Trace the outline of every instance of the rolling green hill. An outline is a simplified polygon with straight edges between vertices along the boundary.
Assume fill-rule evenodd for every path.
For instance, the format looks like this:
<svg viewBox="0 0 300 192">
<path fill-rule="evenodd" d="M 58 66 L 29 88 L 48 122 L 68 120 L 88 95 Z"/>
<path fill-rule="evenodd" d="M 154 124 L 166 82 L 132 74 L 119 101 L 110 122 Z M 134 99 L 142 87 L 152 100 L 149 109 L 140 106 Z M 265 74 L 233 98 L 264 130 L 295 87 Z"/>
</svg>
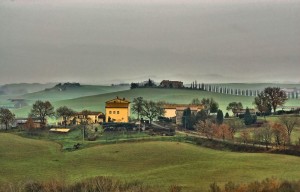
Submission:
<svg viewBox="0 0 300 192">
<path fill-rule="evenodd" d="M 139 180 L 147 184 L 156 186 L 160 188 L 167 188 L 170 184 L 175 184 L 183 186 L 185 191 L 207 191 L 210 183 L 217 182 L 223 184 L 229 181 L 234 181 L 235 183 L 248 182 L 256 180 L 261 180 L 267 177 L 276 177 L 280 179 L 292 180 L 300 177 L 300 172 L 299 157 L 259 153 L 238 153 L 213 150 L 196 146 L 189 144 L 173 142 L 151 142 L 129 143 L 97 146 L 72 152 L 61 152 L 59 146 L 54 143 L 46 141 L 29 139 L 6 133 L 0 133 L 0 162 L 1 166 L 0 175 L 0 182 L 14 182 L 18 183 L 30 180 L 48 180 L 52 179 L 61 180 L 68 182 L 73 182 L 85 178 L 97 176 L 111 176 L 128 181 Z"/>
<path fill-rule="evenodd" d="M 43 84 L 37 83 L 21 83 L 17 84 L 8 84 L 0 86 L 0 106 L 13 106 L 13 104 L 8 100 L 11 99 L 16 99 L 23 98 L 21 97 L 25 94 L 41 91 L 42 91 L 47 88 L 53 87 L 56 84 L 52 83 Z"/>
<path fill-rule="evenodd" d="M 41 91 L 47 88 L 53 87 L 56 84 L 54 83 L 41 84 L 39 83 L 21 83 L 17 84 L 8 84 L 1 86 L 0 87 L 0 95 L 10 95 L 19 96 L 25 94 L 34 92 Z"/>
<path fill-rule="evenodd" d="M 32 102 L 36 101 L 37 100 L 48 100 L 52 102 L 62 100 L 72 99 L 87 96 L 116 92 L 125 90 L 129 90 L 129 86 L 110 86 L 90 85 L 82 85 L 79 87 L 72 87 L 68 88 L 64 91 L 58 91 L 60 90 L 54 87 L 50 89 L 28 94 L 23 95 L 22 97 Z"/>
<path fill-rule="evenodd" d="M 224 112 L 226 111 L 226 108 L 229 103 L 235 101 L 241 102 L 246 107 L 252 108 L 254 107 L 252 103 L 254 99 L 254 97 L 239 96 L 216 93 L 196 90 L 182 89 L 173 89 L 151 88 L 140 88 L 138 89 L 128 90 L 108 93 L 90 96 L 83 97 L 72 99 L 62 100 L 53 102 L 53 106 L 57 107 L 65 105 L 75 110 L 80 111 L 84 109 L 95 111 L 105 111 L 105 101 L 109 100 L 117 96 L 121 97 L 125 97 L 131 101 L 136 97 L 142 97 L 147 100 L 161 101 L 165 101 L 171 103 L 178 103 L 187 104 L 191 102 L 193 98 L 199 98 L 199 99 L 208 97 L 210 98 L 214 98 L 219 104 L 220 109 Z M 27 115 L 31 107 L 23 107 L 25 108 L 13 110 L 18 116 L 27 116 Z M 295 106 L 300 104 L 300 100 L 290 99 L 286 105 L 291 105 Z M 43 93 L 44 98 L 48 97 L 51 101 L 50 96 L 47 96 L 47 94 Z"/>
</svg>

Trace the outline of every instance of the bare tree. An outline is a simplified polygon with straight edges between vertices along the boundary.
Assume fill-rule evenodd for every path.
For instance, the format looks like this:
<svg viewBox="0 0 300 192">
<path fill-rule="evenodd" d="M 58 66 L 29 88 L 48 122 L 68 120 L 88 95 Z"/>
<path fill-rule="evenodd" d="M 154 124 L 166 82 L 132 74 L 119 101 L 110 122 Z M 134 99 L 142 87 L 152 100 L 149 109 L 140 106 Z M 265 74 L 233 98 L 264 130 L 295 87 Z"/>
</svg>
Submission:
<svg viewBox="0 0 300 192">
<path fill-rule="evenodd" d="M 245 130 L 243 130 L 240 135 L 241 138 L 244 144 L 248 143 L 248 142 L 250 139 L 250 135 L 249 131 Z"/>
<path fill-rule="evenodd" d="M 200 121 L 196 124 L 196 128 L 199 133 L 206 136 L 209 139 L 213 139 L 214 133 L 214 126 L 217 126 L 209 119 L 201 121 Z"/>
<path fill-rule="evenodd" d="M 290 145 L 291 141 L 291 134 L 295 127 L 299 125 L 300 123 L 299 116 L 293 115 L 294 116 L 283 115 L 278 118 L 280 123 L 281 123 L 285 126 L 286 132 L 288 136 L 288 142 Z"/>
<path fill-rule="evenodd" d="M 288 135 L 284 125 L 283 125 L 280 123 L 274 123 L 272 126 L 272 130 L 276 146 L 280 146 L 282 143 L 285 147 L 286 142 L 288 142 Z"/>
<path fill-rule="evenodd" d="M 140 120 L 140 115 L 143 109 L 143 98 L 141 97 L 136 97 L 138 98 L 134 98 L 133 101 L 132 110 L 134 114 L 135 112 L 138 116 L 138 120 Z"/>
<path fill-rule="evenodd" d="M 55 114 L 54 112 L 54 108 L 50 102 L 48 101 L 42 102 L 44 101 L 37 100 L 33 105 L 31 111 L 30 116 L 36 117 L 40 120 L 42 128 L 43 127 L 45 127 L 46 123 L 46 118 Z"/>
<path fill-rule="evenodd" d="M 267 150 L 269 145 L 270 145 L 272 138 L 272 130 L 270 125 L 268 124 L 266 125 L 260 130 L 261 132 L 261 138 L 263 143 L 265 144 Z"/>
<path fill-rule="evenodd" d="M 268 112 L 271 106 L 269 103 L 267 96 L 263 93 L 265 92 L 262 92 L 258 94 L 257 97 L 255 97 L 253 104 L 257 106 L 256 107 L 260 113 L 261 114 L 263 114 L 265 118 L 265 113 Z"/>
<path fill-rule="evenodd" d="M 263 93 L 267 100 L 270 105 L 272 106 L 274 113 L 276 112 L 277 106 L 283 105 L 287 100 L 288 99 L 286 93 L 278 87 L 268 87 L 264 89 Z"/>
<path fill-rule="evenodd" d="M 61 106 L 63 107 L 59 107 L 56 111 L 56 116 L 58 117 L 62 117 L 63 119 L 64 127 L 68 126 L 67 125 L 67 120 L 75 114 L 75 113 L 76 112 L 71 109 L 65 106 Z"/>
<path fill-rule="evenodd" d="M 226 124 L 229 126 L 232 137 L 233 140 L 234 138 L 234 136 L 237 130 L 245 127 L 244 122 L 243 124 L 242 120 L 238 119 L 229 119 L 225 121 L 225 125 Z"/>
<path fill-rule="evenodd" d="M 201 100 L 201 104 L 205 107 L 204 108 L 208 115 L 211 113 L 217 113 L 219 106 L 219 104 L 212 98 L 204 98 Z"/>
<path fill-rule="evenodd" d="M 151 125 L 153 120 L 154 119 L 160 116 L 163 116 L 165 112 L 163 106 L 164 103 L 162 102 L 157 102 L 144 100 L 143 103 L 142 112 L 141 110 L 141 115 L 148 118 L 150 122 Z"/>
</svg>

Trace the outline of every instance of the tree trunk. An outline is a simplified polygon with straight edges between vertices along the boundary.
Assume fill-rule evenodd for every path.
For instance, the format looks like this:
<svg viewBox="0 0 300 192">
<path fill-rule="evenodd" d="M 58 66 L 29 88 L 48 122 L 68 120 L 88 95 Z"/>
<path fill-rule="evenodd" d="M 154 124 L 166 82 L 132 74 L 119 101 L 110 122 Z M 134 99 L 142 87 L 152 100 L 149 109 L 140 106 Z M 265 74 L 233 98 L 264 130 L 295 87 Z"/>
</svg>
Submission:
<svg viewBox="0 0 300 192">
<path fill-rule="evenodd" d="M 67 123 L 67 118 L 65 117 L 63 117 L 64 121 L 64 126 L 66 129 Z"/>
<path fill-rule="evenodd" d="M 273 104 L 274 115 L 276 111 L 276 109 L 277 107 L 274 105 Z"/>
</svg>

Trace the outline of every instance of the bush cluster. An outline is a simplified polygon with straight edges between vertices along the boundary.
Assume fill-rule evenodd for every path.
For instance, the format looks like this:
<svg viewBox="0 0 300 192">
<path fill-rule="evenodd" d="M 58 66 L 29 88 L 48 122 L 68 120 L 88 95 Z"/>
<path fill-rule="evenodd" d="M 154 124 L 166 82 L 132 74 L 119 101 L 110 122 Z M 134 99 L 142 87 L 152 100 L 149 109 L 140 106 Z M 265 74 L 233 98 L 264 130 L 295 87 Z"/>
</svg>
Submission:
<svg viewBox="0 0 300 192">
<path fill-rule="evenodd" d="M 210 186 L 210 192 L 299 192 L 300 190 L 300 181 L 295 182 L 294 180 L 293 182 L 287 181 L 282 181 L 275 178 L 268 178 L 262 181 L 256 181 L 251 183 L 245 184 L 236 184 L 232 182 L 229 182 L 224 185 L 224 187 L 220 187 L 217 183 L 212 183 Z"/>
<path fill-rule="evenodd" d="M 29 181 L 25 183 L 14 183 L 4 184 L 0 185 L 0 192 L 156 192 L 159 190 L 154 187 L 145 185 L 139 181 L 127 182 L 122 182 L 116 179 L 108 177 L 101 176 L 96 177 L 77 182 L 74 184 L 67 184 L 63 181 L 51 181 L 45 182 Z M 181 186 L 173 185 L 169 187 L 168 191 L 173 192 L 181 192 Z"/>
</svg>

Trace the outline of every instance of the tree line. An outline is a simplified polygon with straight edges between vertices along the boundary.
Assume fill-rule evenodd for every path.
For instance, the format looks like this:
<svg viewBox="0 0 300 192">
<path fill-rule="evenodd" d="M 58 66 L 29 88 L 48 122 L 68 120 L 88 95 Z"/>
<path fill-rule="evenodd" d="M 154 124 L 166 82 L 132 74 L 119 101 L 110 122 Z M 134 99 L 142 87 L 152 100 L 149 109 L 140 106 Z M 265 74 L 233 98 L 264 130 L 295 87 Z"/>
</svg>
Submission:
<svg viewBox="0 0 300 192">
<path fill-rule="evenodd" d="M 67 125 L 68 119 L 76 114 L 77 112 L 70 108 L 66 106 L 62 106 L 58 108 L 55 111 L 53 106 L 49 101 L 45 101 L 37 100 L 32 106 L 32 107 L 28 116 L 28 120 L 25 125 L 28 129 L 34 128 L 34 123 L 33 118 L 38 119 L 42 128 L 46 127 L 47 119 L 49 117 L 62 118 L 62 121 L 65 128 Z M 12 125 L 16 118 L 15 119 L 15 114 L 14 114 L 8 109 L 1 108 L 0 111 L 0 123 L 5 125 L 6 130 Z M 84 110 L 81 112 L 83 117 L 82 118 L 83 122 L 81 123 L 87 123 L 88 121 L 88 114 L 91 112 L 87 110 Z"/>
</svg>

